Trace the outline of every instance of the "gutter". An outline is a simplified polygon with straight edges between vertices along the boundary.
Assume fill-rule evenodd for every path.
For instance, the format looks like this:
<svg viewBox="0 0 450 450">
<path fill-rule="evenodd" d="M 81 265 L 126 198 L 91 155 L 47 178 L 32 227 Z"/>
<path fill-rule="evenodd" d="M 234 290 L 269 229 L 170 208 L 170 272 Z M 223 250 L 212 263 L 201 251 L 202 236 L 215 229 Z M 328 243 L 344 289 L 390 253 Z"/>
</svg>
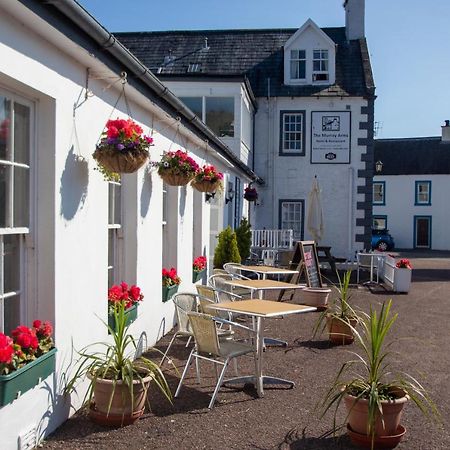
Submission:
<svg viewBox="0 0 450 450">
<path fill-rule="evenodd" d="M 231 151 L 194 113 L 165 86 L 161 83 L 145 65 L 123 46 L 117 38 L 100 24 L 99 22 L 74 0 L 44 0 L 42 3 L 51 5 L 82 30 L 100 46 L 104 50 L 125 65 L 128 70 L 148 87 L 160 98 L 168 104 L 190 124 L 203 134 L 209 143 L 213 143 L 216 151 L 231 162 L 251 179 L 259 184 L 264 184 L 264 181 L 258 176 Z M 25 4 L 29 2 L 21 0 Z"/>
</svg>

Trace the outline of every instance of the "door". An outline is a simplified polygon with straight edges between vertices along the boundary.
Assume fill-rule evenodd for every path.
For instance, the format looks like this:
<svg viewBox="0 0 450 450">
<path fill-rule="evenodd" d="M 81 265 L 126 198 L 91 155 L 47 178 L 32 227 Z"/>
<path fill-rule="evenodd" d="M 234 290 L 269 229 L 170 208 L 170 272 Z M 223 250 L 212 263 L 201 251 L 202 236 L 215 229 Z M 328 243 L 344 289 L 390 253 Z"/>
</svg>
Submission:
<svg viewBox="0 0 450 450">
<path fill-rule="evenodd" d="M 431 248 L 431 216 L 415 216 L 414 219 L 415 220 L 414 225 L 415 234 L 414 239 L 414 248 Z"/>
</svg>

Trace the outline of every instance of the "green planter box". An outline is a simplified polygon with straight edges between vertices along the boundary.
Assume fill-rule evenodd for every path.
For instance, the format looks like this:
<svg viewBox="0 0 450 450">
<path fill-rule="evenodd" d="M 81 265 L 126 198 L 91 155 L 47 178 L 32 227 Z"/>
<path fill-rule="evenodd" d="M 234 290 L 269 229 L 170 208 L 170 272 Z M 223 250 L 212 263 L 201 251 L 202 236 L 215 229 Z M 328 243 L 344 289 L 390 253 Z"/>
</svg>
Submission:
<svg viewBox="0 0 450 450">
<path fill-rule="evenodd" d="M 179 285 L 173 285 L 173 286 L 166 287 L 168 286 L 162 286 L 162 301 L 165 302 L 166 302 L 171 299 L 171 298 L 178 290 Z"/>
<path fill-rule="evenodd" d="M 130 325 L 132 323 L 136 320 L 137 316 L 137 311 L 138 305 L 136 304 L 130 308 L 126 310 L 125 309 L 126 322 L 126 326 Z M 108 312 L 108 324 L 111 329 L 115 330 L 115 322 L 114 315 L 112 312 Z"/>
<path fill-rule="evenodd" d="M 0 407 L 12 402 L 25 392 L 33 388 L 55 371 L 55 361 L 56 347 L 47 353 L 16 371 L 9 374 L 0 376 Z"/>
<path fill-rule="evenodd" d="M 192 282 L 195 283 L 200 280 L 203 276 L 204 272 L 205 274 L 206 269 L 201 270 L 203 271 L 194 271 L 193 269 L 192 276 Z"/>
</svg>

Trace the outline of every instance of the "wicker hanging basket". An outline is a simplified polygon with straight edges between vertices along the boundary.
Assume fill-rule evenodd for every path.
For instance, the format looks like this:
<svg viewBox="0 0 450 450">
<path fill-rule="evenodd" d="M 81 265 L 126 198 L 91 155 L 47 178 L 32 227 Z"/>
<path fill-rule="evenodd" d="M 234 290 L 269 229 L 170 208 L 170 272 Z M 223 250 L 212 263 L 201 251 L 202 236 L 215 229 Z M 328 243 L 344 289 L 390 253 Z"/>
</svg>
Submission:
<svg viewBox="0 0 450 450">
<path fill-rule="evenodd" d="M 193 180 L 191 184 L 193 188 L 197 190 L 197 191 L 209 193 L 215 192 L 218 188 L 220 184 L 220 181 L 211 182 L 209 181 L 197 181 Z"/>
<path fill-rule="evenodd" d="M 159 173 L 159 174 L 165 183 L 172 186 L 184 186 L 188 184 L 194 176 L 184 175 L 180 175 L 168 173 Z"/>
<path fill-rule="evenodd" d="M 148 159 L 148 152 L 144 151 L 136 152 L 124 152 L 115 150 L 103 149 L 101 150 L 97 149 L 93 155 L 94 159 L 102 166 L 110 172 L 119 173 L 134 173 L 145 164 Z"/>
</svg>

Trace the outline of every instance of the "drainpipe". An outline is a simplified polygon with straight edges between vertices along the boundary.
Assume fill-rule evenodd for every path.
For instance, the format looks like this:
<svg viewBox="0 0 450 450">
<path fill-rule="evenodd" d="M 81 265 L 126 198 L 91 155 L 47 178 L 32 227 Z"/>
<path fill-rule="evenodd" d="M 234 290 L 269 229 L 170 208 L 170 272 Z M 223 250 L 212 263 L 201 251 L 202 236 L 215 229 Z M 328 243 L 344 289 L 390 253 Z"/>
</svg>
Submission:
<svg viewBox="0 0 450 450">
<path fill-rule="evenodd" d="M 348 215 L 349 219 L 348 234 L 348 260 L 353 261 L 355 256 L 353 247 L 354 229 L 354 210 L 353 206 L 354 200 L 354 191 L 353 193 L 354 185 L 354 168 L 349 166 L 348 177 L 349 192 L 348 199 Z"/>
</svg>

